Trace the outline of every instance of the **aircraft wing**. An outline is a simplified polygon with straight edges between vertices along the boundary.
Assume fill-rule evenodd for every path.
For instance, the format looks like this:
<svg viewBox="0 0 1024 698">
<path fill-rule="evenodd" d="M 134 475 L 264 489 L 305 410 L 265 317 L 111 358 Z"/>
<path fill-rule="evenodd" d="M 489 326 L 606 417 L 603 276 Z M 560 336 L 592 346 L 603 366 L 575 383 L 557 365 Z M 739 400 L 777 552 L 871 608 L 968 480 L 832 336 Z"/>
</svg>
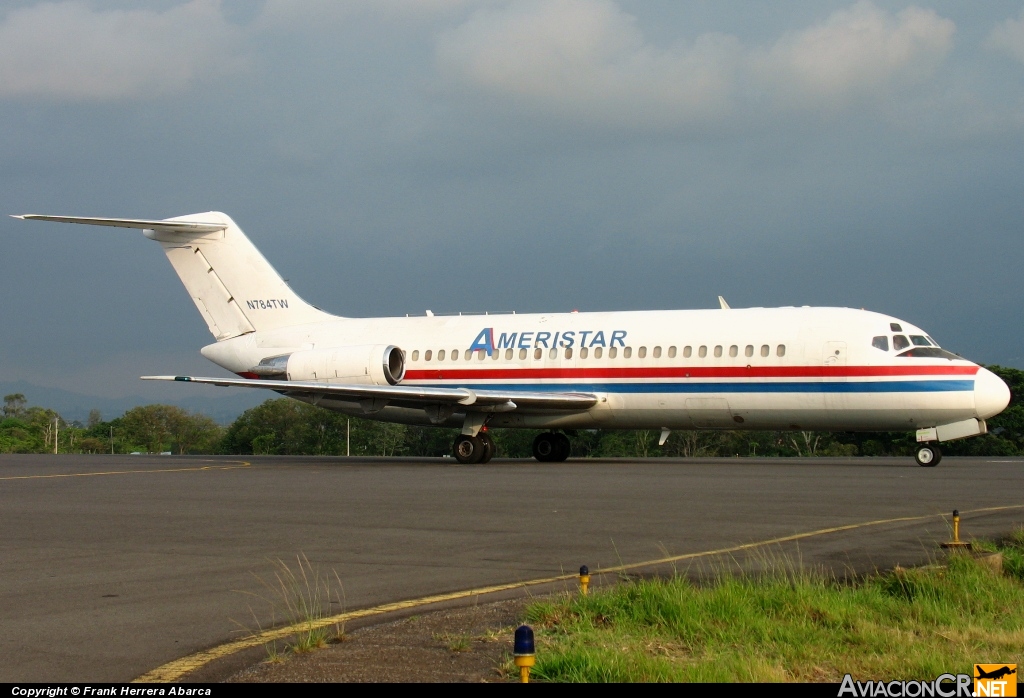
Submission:
<svg viewBox="0 0 1024 698">
<path fill-rule="evenodd" d="M 307 381 L 256 380 L 247 379 L 180 376 L 142 376 L 143 380 L 177 381 L 235 387 L 258 388 L 272 390 L 288 396 L 330 397 L 355 401 L 366 400 L 384 400 L 395 406 L 420 407 L 441 404 L 454 404 L 473 407 L 482 411 L 509 411 L 519 408 L 555 410 L 585 410 L 597 403 L 598 396 L 586 393 L 501 390 L 476 390 L 469 388 L 450 388 L 409 385 L 383 386 L 349 385 Z"/>
</svg>

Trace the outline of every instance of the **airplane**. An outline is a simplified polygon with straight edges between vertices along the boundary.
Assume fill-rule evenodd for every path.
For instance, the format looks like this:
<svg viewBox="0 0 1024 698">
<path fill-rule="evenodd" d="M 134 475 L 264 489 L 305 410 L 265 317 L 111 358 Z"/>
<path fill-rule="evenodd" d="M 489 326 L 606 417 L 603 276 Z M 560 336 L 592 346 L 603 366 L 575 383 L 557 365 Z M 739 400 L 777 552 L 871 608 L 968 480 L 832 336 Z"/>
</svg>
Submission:
<svg viewBox="0 0 1024 698">
<path fill-rule="evenodd" d="M 1009 405 L 1008 386 L 992 372 L 940 347 L 924 330 L 901 319 L 865 310 L 826 307 L 732 308 L 719 296 L 719 309 L 621 312 L 443 315 L 352 319 L 332 315 L 300 299 L 229 216 L 218 211 L 158 220 L 79 217 L 26 214 L 14 218 L 137 229 L 161 245 L 216 341 L 200 349 L 203 356 L 238 377 L 146 376 L 142 379 L 264 389 L 347 415 L 405 424 L 460 428 L 451 450 L 460 464 L 486 463 L 496 452 L 489 428 L 544 429 L 533 442 L 532 455 L 541 462 L 565 461 L 572 449 L 568 435 L 579 429 L 660 429 L 662 446 L 672 430 L 712 429 L 860 431 L 915 431 L 919 445 L 914 458 L 920 466 L 933 467 L 942 459 L 939 443 L 987 433 L 986 421 Z"/>
<path fill-rule="evenodd" d="M 990 672 L 987 672 L 981 669 L 979 665 L 975 665 L 977 674 L 976 679 L 995 679 L 997 680 L 1016 673 L 1016 668 L 1011 669 L 1009 665 L 1005 665 L 997 669 Z"/>
</svg>

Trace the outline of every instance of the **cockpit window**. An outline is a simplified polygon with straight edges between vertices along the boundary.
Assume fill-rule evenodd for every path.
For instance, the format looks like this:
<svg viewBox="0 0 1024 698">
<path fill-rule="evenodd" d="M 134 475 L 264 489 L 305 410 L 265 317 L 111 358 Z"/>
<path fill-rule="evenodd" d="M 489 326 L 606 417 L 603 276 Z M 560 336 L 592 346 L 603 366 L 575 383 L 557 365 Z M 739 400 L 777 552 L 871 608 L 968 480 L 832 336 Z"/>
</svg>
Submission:
<svg viewBox="0 0 1024 698">
<path fill-rule="evenodd" d="M 906 336 L 902 335 L 893 335 L 893 346 L 894 350 L 899 351 L 907 348 L 911 346 Z"/>
<path fill-rule="evenodd" d="M 931 346 L 931 344 L 925 336 L 915 335 L 911 335 L 910 338 L 914 346 Z"/>
<path fill-rule="evenodd" d="M 889 347 L 888 336 L 877 336 L 872 339 L 872 346 L 883 351 L 888 351 Z"/>
<path fill-rule="evenodd" d="M 943 358 L 951 360 L 957 360 L 961 358 L 957 355 L 937 347 L 916 347 L 897 355 L 898 357 L 915 358 Z"/>
<path fill-rule="evenodd" d="M 893 332 L 902 332 L 902 328 L 900 324 L 896 323 L 890 323 L 890 330 Z"/>
<path fill-rule="evenodd" d="M 934 339 L 929 336 L 927 336 L 927 338 L 932 345 L 937 347 L 940 346 Z"/>
</svg>

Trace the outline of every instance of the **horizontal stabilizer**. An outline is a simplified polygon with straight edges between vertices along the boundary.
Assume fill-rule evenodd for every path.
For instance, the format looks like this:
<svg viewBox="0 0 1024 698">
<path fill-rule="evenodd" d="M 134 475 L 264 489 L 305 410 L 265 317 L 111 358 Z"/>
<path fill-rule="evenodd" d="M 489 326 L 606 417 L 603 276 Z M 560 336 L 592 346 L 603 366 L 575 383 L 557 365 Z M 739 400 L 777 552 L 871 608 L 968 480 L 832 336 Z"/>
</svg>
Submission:
<svg viewBox="0 0 1024 698">
<path fill-rule="evenodd" d="M 176 381 L 209 384 L 221 386 L 260 388 L 272 390 L 288 396 L 327 397 L 344 400 L 378 399 L 400 406 L 423 407 L 440 403 L 471 406 L 482 411 L 505 411 L 525 408 L 559 410 L 585 410 L 598 403 L 598 397 L 592 394 L 582 393 L 502 390 L 477 390 L 470 388 L 453 388 L 411 385 L 379 386 L 349 385 L 301 381 L 260 380 L 179 376 L 143 376 L 142 380 Z"/>
<path fill-rule="evenodd" d="M 156 220 L 109 218 L 57 216 L 50 215 L 24 214 L 11 217 L 23 220 L 35 220 L 114 227 L 155 230 L 156 231 L 183 233 L 208 233 L 221 231 L 227 228 L 227 223 L 202 222 L 167 220 Z"/>
</svg>

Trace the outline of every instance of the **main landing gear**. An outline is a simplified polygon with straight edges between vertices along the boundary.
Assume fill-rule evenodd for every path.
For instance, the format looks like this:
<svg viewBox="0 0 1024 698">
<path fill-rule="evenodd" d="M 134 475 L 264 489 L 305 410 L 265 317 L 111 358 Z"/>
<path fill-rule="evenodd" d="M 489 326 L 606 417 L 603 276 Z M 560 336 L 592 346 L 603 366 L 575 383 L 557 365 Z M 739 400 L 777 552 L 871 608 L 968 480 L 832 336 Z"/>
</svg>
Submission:
<svg viewBox="0 0 1024 698">
<path fill-rule="evenodd" d="M 934 467 L 941 461 L 942 455 L 940 448 L 936 445 L 928 443 L 924 443 L 919 447 L 915 455 L 915 459 L 918 464 L 923 467 Z"/>
<path fill-rule="evenodd" d="M 535 438 L 532 447 L 533 456 L 540 462 L 558 462 L 565 461 L 570 455 L 571 446 L 568 437 L 560 433 L 547 432 L 539 435 Z"/>
<path fill-rule="evenodd" d="M 496 447 L 492 438 L 487 432 L 482 431 L 476 436 L 469 436 L 461 433 L 455 440 L 453 447 L 454 456 L 460 464 L 481 464 L 486 463 L 492 459 L 496 452 Z"/>
</svg>

